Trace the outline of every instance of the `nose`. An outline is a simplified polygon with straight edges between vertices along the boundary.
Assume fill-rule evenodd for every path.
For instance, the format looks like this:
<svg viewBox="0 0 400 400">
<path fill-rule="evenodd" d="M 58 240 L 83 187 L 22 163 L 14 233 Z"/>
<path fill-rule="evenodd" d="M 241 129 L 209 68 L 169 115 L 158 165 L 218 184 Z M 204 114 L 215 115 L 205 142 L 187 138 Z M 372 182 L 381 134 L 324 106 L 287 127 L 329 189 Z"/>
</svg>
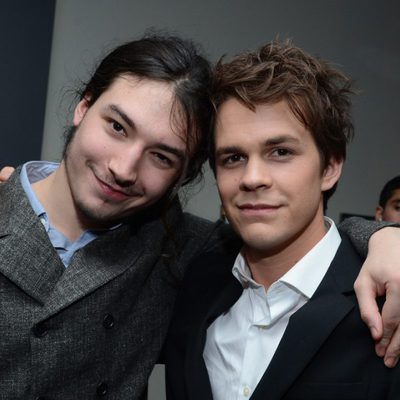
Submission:
<svg viewBox="0 0 400 400">
<path fill-rule="evenodd" d="M 137 179 L 141 161 L 143 153 L 143 148 L 142 150 L 138 145 L 130 149 L 128 148 L 113 157 L 109 164 L 108 168 L 114 179 L 116 184 L 122 187 L 128 187 L 134 185 Z"/>
<path fill-rule="evenodd" d="M 268 188 L 272 185 L 272 178 L 270 172 L 268 168 L 262 160 L 256 159 L 249 159 L 245 167 L 241 178 L 240 185 L 241 190 L 247 191 L 251 191 L 260 190 Z"/>
</svg>

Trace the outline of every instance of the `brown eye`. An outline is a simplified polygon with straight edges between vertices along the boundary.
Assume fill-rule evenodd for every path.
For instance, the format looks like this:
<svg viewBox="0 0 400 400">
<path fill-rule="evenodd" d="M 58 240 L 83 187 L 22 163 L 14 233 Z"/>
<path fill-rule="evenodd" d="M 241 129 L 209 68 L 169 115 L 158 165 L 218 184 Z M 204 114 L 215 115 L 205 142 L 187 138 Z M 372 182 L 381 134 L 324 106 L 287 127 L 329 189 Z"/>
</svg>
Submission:
<svg viewBox="0 0 400 400">
<path fill-rule="evenodd" d="M 272 151 L 272 155 L 278 157 L 286 157 L 291 155 L 294 153 L 290 150 L 285 148 L 277 148 Z"/>
<path fill-rule="evenodd" d="M 228 165 L 237 163 L 243 160 L 243 156 L 240 154 L 233 154 L 226 157 L 222 160 L 222 165 Z"/>
<path fill-rule="evenodd" d="M 119 133 L 123 133 L 124 131 L 124 129 L 122 125 L 115 121 L 112 122 L 112 127 L 115 132 Z"/>
<path fill-rule="evenodd" d="M 172 160 L 163 154 L 162 153 L 154 152 L 153 155 L 157 162 L 161 165 L 168 166 L 172 166 L 173 163 Z"/>
<path fill-rule="evenodd" d="M 289 152 L 287 149 L 286 149 L 278 149 L 277 152 L 278 155 L 280 156 L 284 156 L 290 153 Z"/>
</svg>

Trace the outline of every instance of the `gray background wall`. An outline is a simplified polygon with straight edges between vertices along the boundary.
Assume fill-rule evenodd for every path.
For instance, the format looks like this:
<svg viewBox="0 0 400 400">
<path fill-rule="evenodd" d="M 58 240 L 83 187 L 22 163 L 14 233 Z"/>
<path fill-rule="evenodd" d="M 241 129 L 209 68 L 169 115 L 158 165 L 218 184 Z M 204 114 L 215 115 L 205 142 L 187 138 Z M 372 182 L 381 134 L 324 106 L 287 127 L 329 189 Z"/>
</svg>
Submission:
<svg viewBox="0 0 400 400">
<path fill-rule="evenodd" d="M 42 153 L 44 159 L 58 159 L 60 152 L 61 134 L 68 121 L 65 115 L 68 107 L 68 97 L 63 96 L 64 89 L 86 77 L 92 69 L 94 59 L 98 60 L 107 50 L 123 41 L 140 36 L 149 27 L 166 28 L 201 42 L 210 58 L 215 60 L 224 53 L 233 54 L 242 50 L 255 47 L 277 36 L 293 38 L 296 44 L 337 64 L 355 78 L 361 91 L 354 103 L 356 137 L 350 148 L 345 171 L 337 192 L 331 203 L 328 214 L 337 220 L 340 212 L 372 214 L 375 207 L 379 190 L 384 182 L 400 172 L 399 163 L 400 135 L 397 118 L 400 114 L 400 105 L 398 97 L 400 90 L 400 55 L 399 51 L 400 35 L 400 4 L 396 1 L 348 0 L 282 0 L 278 2 L 263 0 L 204 0 L 200 1 L 160 0 L 57 0 Z M 187 209 L 197 214 L 213 219 L 218 215 L 218 200 L 213 180 L 209 175 L 201 191 L 188 202 Z M 158 391 L 161 384 L 157 376 L 150 390 L 150 399 L 162 399 L 163 395 Z"/>
</svg>

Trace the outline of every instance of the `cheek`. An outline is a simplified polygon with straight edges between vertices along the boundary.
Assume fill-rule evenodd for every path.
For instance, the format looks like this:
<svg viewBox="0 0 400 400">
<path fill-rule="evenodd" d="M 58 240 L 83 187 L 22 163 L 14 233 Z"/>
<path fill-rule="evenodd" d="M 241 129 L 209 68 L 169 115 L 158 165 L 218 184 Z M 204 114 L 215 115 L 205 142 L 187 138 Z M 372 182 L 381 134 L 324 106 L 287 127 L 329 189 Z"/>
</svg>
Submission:
<svg viewBox="0 0 400 400">
<path fill-rule="evenodd" d="M 144 189 L 147 195 L 147 196 L 160 198 L 174 185 L 176 178 L 177 174 L 157 169 L 146 168 L 142 168 L 138 177 L 141 185 Z"/>
<path fill-rule="evenodd" d="M 226 208 L 229 206 L 228 201 L 230 197 L 231 197 L 229 192 L 227 189 L 225 184 L 217 183 L 217 187 L 219 195 L 220 198 L 222 203 L 223 203 Z"/>
<path fill-rule="evenodd" d="M 237 175 L 232 173 L 220 172 L 221 173 L 217 173 L 216 179 L 217 185 L 218 190 L 222 199 L 224 198 L 228 198 L 233 195 L 239 191 L 239 179 Z"/>
<path fill-rule="evenodd" d="M 302 170 L 299 169 L 289 174 L 289 173 L 284 176 L 280 176 L 280 178 L 275 180 L 275 189 L 294 206 L 299 207 L 310 207 L 310 204 L 319 203 L 321 196 L 321 177 L 318 169 L 314 170 Z"/>
<path fill-rule="evenodd" d="M 322 188 L 323 180 L 319 168 L 311 169 L 307 166 L 303 170 L 299 169 L 290 178 L 292 183 L 292 187 L 295 187 L 299 193 L 303 192 L 312 194 L 316 191 L 320 192 Z"/>
<path fill-rule="evenodd" d="M 399 220 L 400 216 L 400 211 L 398 211 L 392 208 L 387 208 L 383 213 L 383 218 L 384 220 L 397 222 Z"/>
<path fill-rule="evenodd" d="M 72 141 L 70 145 L 76 153 L 92 155 L 96 158 L 102 158 L 107 151 L 107 144 L 104 139 L 99 136 L 96 131 L 89 129 L 84 129 L 81 125 L 75 133 Z"/>
</svg>

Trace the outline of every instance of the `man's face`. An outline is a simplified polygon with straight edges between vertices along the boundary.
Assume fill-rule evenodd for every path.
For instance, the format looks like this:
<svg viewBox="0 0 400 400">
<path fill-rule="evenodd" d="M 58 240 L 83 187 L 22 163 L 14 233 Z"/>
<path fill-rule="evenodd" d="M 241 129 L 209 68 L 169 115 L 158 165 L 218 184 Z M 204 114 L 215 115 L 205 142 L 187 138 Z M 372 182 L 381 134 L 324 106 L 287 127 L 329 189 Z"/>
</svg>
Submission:
<svg viewBox="0 0 400 400">
<path fill-rule="evenodd" d="M 400 223 L 400 189 L 396 189 L 391 196 L 387 202 L 384 208 L 380 206 L 377 207 L 376 214 L 375 216 L 377 220 L 380 220 L 393 222 Z"/>
<path fill-rule="evenodd" d="M 173 89 L 166 83 L 126 76 L 121 76 L 89 107 L 86 100 L 82 100 L 75 109 L 73 121 L 76 131 L 66 153 L 64 160 L 66 175 L 73 203 L 78 215 L 88 227 L 105 226 L 137 212 L 161 199 L 175 181 L 183 168 L 186 146 L 184 142 L 176 133 L 171 125 L 171 113 L 173 101 Z"/>
<path fill-rule="evenodd" d="M 340 177 L 342 162 L 331 161 L 325 171 L 321 172 L 320 155 L 311 134 L 294 116 L 285 102 L 257 106 L 255 113 L 234 99 L 228 99 L 219 109 L 215 131 L 216 169 L 217 182 L 224 209 L 231 224 L 244 240 L 246 249 L 260 256 L 266 256 L 274 254 L 290 247 L 301 257 L 319 241 L 325 233 L 323 214 L 322 192 L 331 188 Z"/>
</svg>

